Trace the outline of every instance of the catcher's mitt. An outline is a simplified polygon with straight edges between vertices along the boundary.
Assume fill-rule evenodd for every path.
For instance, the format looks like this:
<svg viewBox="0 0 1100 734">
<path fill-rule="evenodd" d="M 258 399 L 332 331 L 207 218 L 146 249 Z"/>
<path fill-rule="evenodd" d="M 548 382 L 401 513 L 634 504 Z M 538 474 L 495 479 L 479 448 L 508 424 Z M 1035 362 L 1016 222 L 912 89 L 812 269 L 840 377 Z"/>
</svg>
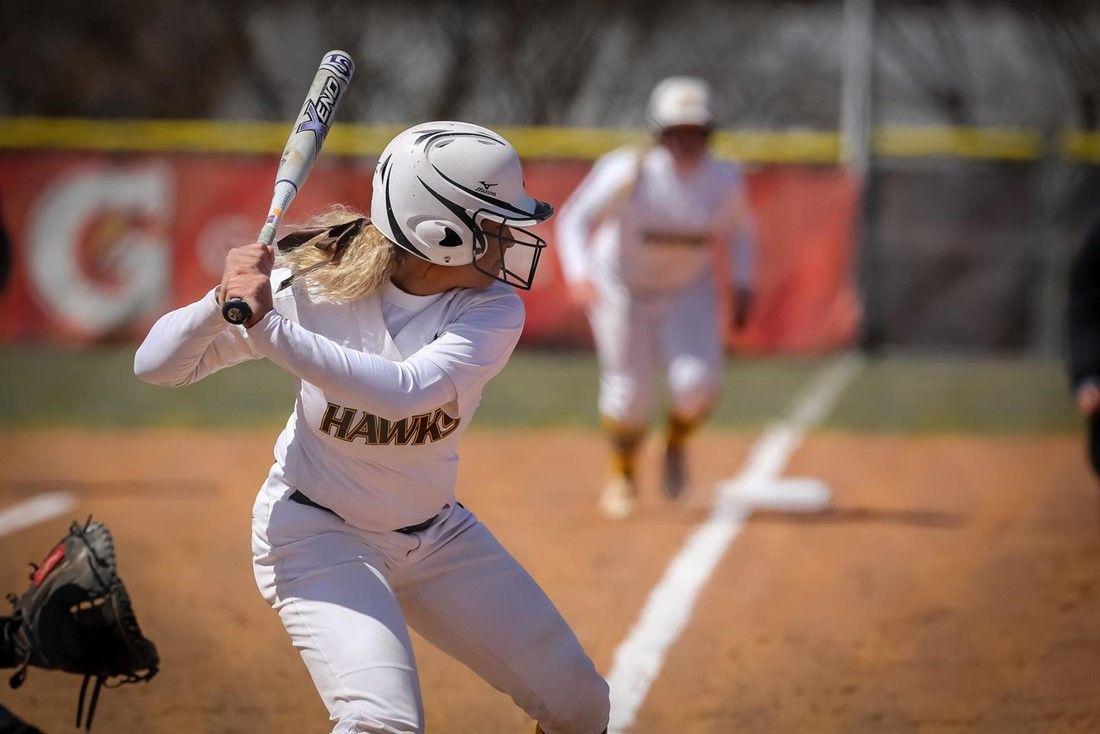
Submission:
<svg viewBox="0 0 1100 734">
<path fill-rule="evenodd" d="M 54 547 L 31 575 L 31 586 L 22 597 L 8 596 L 15 609 L 7 630 L 19 667 L 9 682 L 14 689 L 24 682 L 28 665 L 80 674 L 84 676 L 79 695 L 75 726 L 80 727 L 88 683 L 94 677 L 96 681 L 86 714 L 86 728 L 90 730 L 101 688 L 149 680 L 157 673 L 159 660 L 155 645 L 141 633 L 127 592 L 117 572 L 113 540 L 106 526 L 89 518 L 85 524 L 72 523 L 68 535 Z"/>
</svg>

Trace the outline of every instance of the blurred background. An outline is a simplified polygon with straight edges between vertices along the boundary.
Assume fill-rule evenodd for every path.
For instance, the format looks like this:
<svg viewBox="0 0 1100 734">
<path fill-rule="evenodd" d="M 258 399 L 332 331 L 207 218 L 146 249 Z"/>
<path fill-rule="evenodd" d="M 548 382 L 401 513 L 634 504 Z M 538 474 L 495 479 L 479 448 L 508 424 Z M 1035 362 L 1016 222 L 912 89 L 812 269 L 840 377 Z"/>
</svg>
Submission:
<svg viewBox="0 0 1100 734">
<path fill-rule="evenodd" d="M 332 200 L 367 206 L 374 158 L 395 130 L 425 119 L 454 118 L 503 127 L 527 160 L 529 186 L 560 205 L 599 154 L 643 136 L 645 100 L 655 81 L 670 74 L 697 74 L 715 86 L 722 125 L 717 151 L 748 166 L 751 202 L 760 232 L 759 305 L 746 331 L 729 337 L 732 350 L 745 356 L 822 355 L 856 346 L 874 352 L 991 364 L 1047 375 L 1043 401 L 1065 408 L 1058 373 L 1067 270 L 1100 201 L 1100 8 L 1089 2 L 901 2 L 866 0 L 823 2 L 378 2 L 51 2 L 4 4 L 0 12 L 0 45 L 8 51 L 0 76 L 0 206 L 10 239 L 0 321 L 3 369 L 24 374 L 64 368 L 48 345 L 67 347 L 64 361 L 94 372 L 104 344 L 131 345 L 160 312 L 194 299 L 218 277 L 223 250 L 252 238 L 267 202 L 277 155 L 322 52 L 335 47 L 350 51 L 359 68 L 318 167 L 290 216 L 302 218 Z M 527 346 L 584 348 L 589 338 L 582 316 L 566 306 L 556 260 L 549 257 L 528 300 Z M 26 390 L 4 392 L 7 420 L 36 420 Z"/>
<path fill-rule="evenodd" d="M 524 339 L 506 369 L 489 384 L 464 447 L 458 493 L 546 587 L 604 673 L 667 559 L 710 510 L 710 488 L 733 475 L 763 427 L 781 418 L 838 355 L 866 354 L 832 410 L 793 458 L 790 475 L 817 478 L 833 489 L 834 506 L 816 515 L 755 512 L 710 584 L 641 716 L 638 731 L 1100 730 L 1095 674 L 1100 652 L 1100 553 L 1096 494 L 1063 361 L 1068 273 L 1090 227 L 1100 219 L 1100 2 L 984 0 L 727 0 L 385 1 L 16 0 L 0 3 L 0 536 L 0 592 L 26 588 L 26 566 L 56 541 L 70 518 L 94 513 L 113 527 L 139 617 L 166 661 L 158 681 L 108 696 L 95 725 L 101 731 L 318 731 L 325 715 L 280 625 L 253 590 L 247 547 L 248 507 L 293 400 L 292 378 L 264 360 L 223 371 L 181 391 L 155 388 L 132 376 L 133 351 L 156 317 L 198 298 L 219 281 L 226 249 L 254 240 L 267 210 L 279 154 L 324 51 L 345 49 L 358 66 L 320 160 L 289 213 L 288 226 L 335 201 L 367 209 L 376 157 L 395 132 L 426 119 L 461 119 L 498 128 L 520 149 L 532 193 L 560 206 L 601 154 L 645 138 L 645 102 L 658 79 L 680 73 L 706 78 L 719 100 L 715 154 L 743 163 L 759 241 L 757 303 L 745 329 L 731 334 L 723 402 L 692 448 L 697 488 L 677 506 L 656 494 L 652 451 L 643 456 L 641 512 L 616 525 L 595 512 L 606 461 L 596 410 L 597 372 L 585 317 L 568 304 L 553 239 L 529 293 Z M 471 674 L 418 640 L 430 731 L 531 731 L 525 717 Z M 71 726 L 74 678 L 35 671 L 19 692 L 0 687 L 0 703 L 52 732 Z"/>
</svg>

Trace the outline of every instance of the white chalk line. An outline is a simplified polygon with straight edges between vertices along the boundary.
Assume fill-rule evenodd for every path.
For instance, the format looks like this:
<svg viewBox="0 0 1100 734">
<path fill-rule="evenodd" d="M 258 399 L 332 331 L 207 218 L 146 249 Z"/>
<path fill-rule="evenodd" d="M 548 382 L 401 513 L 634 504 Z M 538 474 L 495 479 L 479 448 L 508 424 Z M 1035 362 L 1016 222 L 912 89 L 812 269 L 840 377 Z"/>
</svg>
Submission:
<svg viewBox="0 0 1100 734">
<path fill-rule="evenodd" d="M 780 423 L 769 425 L 752 447 L 741 472 L 719 485 L 713 507 L 707 518 L 693 530 L 650 594 L 637 620 L 615 652 L 611 671 L 607 677 L 611 692 L 611 717 L 608 734 L 622 734 L 631 726 L 662 666 L 667 653 L 689 622 L 696 599 L 717 565 L 753 510 L 754 503 L 767 504 L 770 496 L 784 492 L 783 484 L 778 482 L 790 458 L 805 438 L 807 431 L 823 421 L 847 386 L 863 367 L 864 358 L 852 354 L 839 357 L 821 370 L 800 394 L 788 418 Z"/>
<path fill-rule="evenodd" d="M 75 497 L 67 492 L 45 492 L 10 506 L 0 511 L 0 536 L 7 535 L 70 512 L 76 505 Z"/>
</svg>

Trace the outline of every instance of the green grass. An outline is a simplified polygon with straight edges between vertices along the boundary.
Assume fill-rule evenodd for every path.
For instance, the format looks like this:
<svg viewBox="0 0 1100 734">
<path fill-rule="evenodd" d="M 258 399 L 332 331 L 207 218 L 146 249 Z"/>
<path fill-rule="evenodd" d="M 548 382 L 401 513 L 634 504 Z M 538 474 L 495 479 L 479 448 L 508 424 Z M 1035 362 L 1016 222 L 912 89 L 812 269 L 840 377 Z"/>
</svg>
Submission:
<svg viewBox="0 0 1100 734">
<path fill-rule="evenodd" d="M 66 425 L 97 427 L 116 427 L 161 425 L 231 427 L 283 424 L 293 405 L 292 380 L 285 372 L 267 362 L 249 363 L 222 371 L 189 388 L 169 389 L 141 383 L 133 374 L 133 348 L 123 347 L 75 351 L 37 347 L 0 349 L 0 425 L 36 427 Z"/>
<path fill-rule="evenodd" d="M 826 422 L 829 427 L 873 432 L 886 431 L 934 432 L 951 431 L 993 432 L 1018 431 L 1077 431 L 1081 424 L 1070 399 L 1065 371 L 1060 363 L 1052 360 L 1018 360 L 983 358 L 923 358 L 907 357 L 870 361 L 860 376 L 845 393 Z"/>
<path fill-rule="evenodd" d="M 84 426 L 89 427 L 166 426 L 231 427 L 282 425 L 292 406 L 291 378 L 268 362 L 250 363 L 220 372 L 189 388 L 171 390 L 143 384 L 132 375 L 132 348 L 116 347 L 74 351 L 45 347 L 0 349 L 0 427 Z M 826 424 L 831 428 L 877 432 L 932 431 L 1024 432 L 1077 430 L 1079 422 L 1067 397 L 1064 374 L 1058 362 L 1033 360 L 894 357 L 872 361 L 848 389 Z M 588 353 L 521 351 L 487 388 L 474 427 L 595 426 L 597 378 L 594 360 Z M 823 359 L 776 359 L 732 360 L 726 372 L 725 397 L 712 422 L 725 427 L 750 431 L 783 414 L 803 384 L 823 363 Z"/>
</svg>

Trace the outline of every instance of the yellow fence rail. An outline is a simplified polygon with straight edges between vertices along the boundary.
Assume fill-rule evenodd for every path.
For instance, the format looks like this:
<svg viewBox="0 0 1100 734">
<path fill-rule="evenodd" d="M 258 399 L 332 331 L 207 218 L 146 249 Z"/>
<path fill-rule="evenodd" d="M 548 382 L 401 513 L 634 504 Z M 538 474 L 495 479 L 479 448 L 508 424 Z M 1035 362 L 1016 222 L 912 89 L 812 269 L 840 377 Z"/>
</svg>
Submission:
<svg viewBox="0 0 1100 734">
<path fill-rule="evenodd" d="M 194 120 L 98 120 L 78 118 L 17 117 L 0 119 L 0 151 L 43 150 L 71 150 L 121 152 L 173 152 L 230 154 L 278 154 L 283 148 L 290 127 L 285 123 Z M 947 126 L 899 127 L 878 128 L 871 139 L 875 155 L 893 158 L 939 157 L 984 160 L 1033 161 L 1043 154 L 1044 140 L 1038 129 Z M 834 131 L 798 130 L 766 131 L 731 129 L 717 132 L 714 147 L 721 156 L 753 163 L 836 164 L 839 158 L 839 135 Z M 593 159 L 615 147 L 645 139 L 645 132 L 637 130 L 549 127 L 518 127 L 500 129 L 527 159 Z M 334 127 L 326 143 L 326 155 L 353 156 L 375 156 L 401 127 L 342 123 Z M 1072 161 L 1100 165 L 1100 132 L 1073 130 L 1064 132 L 1058 141 L 1058 154 Z"/>
</svg>

